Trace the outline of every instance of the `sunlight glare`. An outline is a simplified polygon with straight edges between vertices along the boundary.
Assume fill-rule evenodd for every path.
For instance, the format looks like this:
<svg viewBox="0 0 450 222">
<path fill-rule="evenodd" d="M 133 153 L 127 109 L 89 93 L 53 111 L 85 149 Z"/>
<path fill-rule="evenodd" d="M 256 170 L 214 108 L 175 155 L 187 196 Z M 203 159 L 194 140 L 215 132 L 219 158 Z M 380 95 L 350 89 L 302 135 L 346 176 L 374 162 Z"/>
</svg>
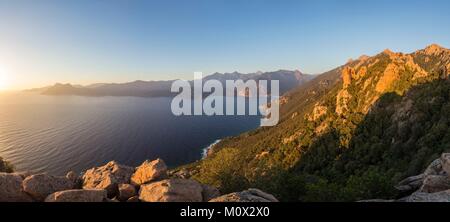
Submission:
<svg viewBox="0 0 450 222">
<path fill-rule="evenodd" d="M 8 80 L 7 75 L 4 69 L 0 67 L 0 90 L 6 90 L 8 87 Z"/>
</svg>

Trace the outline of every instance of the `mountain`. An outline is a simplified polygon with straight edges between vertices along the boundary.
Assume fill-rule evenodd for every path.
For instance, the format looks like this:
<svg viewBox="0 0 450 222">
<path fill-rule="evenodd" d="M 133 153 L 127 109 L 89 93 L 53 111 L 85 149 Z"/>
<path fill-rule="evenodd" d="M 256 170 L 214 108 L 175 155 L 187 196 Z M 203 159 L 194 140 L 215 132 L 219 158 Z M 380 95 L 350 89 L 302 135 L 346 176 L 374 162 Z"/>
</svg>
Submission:
<svg viewBox="0 0 450 222">
<path fill-rule="evenodd" d="M 225 85 L 226 80 L 238 80 L 240 79 L 244 81 L 251 80 L 257 80 L 255 81 L 264 80 L 280 80 L 280 95 L 300 85 L 302 85 L 311 80 L 316 76 L 312 75 L 304 74 L 297 70 L 293 71 L 285 70 L 278 70 L 278 71 L 262 73 L 263 72 L 252 73 L 248 74 L 244 74 L 236 72 L 230 73 L 215 73 L 209 76 L 205 77 L 205 81 L 213 79 L 218 80 L 224 85 Z M 266 91 L 268 90 L 264 89 Z"/>
<path fill-rule="evenodd" d="M 213 147 L 206 159 L 180 168 L 198 181 L 218 187 L 224 192 L 238 191 L 250 187 L 255 187 L 270 192 L 283 201 L 351 201 L 369 199 L 394 199 L 402 195 L 393 186 L 406 177 L 419 174 L 427 165 L 446 151 L 450 151 L 450 72 L 450 50 L 434 44 L 412 53 L 406 54 L 386 50 L 374 56 L 363 56 L 325 73 L 285 94 L 282 99 L 280 123 L 274 127 L 263 127 L 241 135 L 224 139 Z"/>
<path fill-rule="evenodd" d="M 70 84 L 56 84 L 53 86 L 30 90 L 28 91 L 40 92 L 46 95 L 70 95 L 93 96 L 130 96 L 147 97 L 174 96 L 175 94 L 170 92 L 171 86 L 174 80 L 169 80 L 167 81 L 137 81 L 119 84 L 113 83 L 108 84 L 102 83 L 94 84 L 86 86 L 74 86 Z M 217 73 L 204 77 L 204 81 L 213 79 L 218 80 L 224 84 L 226 80 L 236 80 L 241 79 L 245 81 L 252 79 L 255 80 L 280 80 L 280 93 L 284 93 L 293 88 L 305 83 L 314 78 L 314 75 L 303 74 L 299 71 L 294 71 L 280 70 L 274 72 L 260 73 L 244 74 L 236 72 L 232 73 Z M 239 92 L 237 93 L 245 94 L 245 92 Z"/>
<path fill-rule="evenodd" d="M 147 97 L 170 96 L 170 88 L 173 81 L 133 81 L 135 82 L 123 83 L 119 84 L 115 83 L 101 84 L 103 83 L 94 84 L 86 86 L 76 86 L 69 84 L 60 84 L 58 83 L 50 87 L 45 88 L 39 92 L 45 95 L 69 95 L 92 96 L 130 96 Z"/>
</svg>

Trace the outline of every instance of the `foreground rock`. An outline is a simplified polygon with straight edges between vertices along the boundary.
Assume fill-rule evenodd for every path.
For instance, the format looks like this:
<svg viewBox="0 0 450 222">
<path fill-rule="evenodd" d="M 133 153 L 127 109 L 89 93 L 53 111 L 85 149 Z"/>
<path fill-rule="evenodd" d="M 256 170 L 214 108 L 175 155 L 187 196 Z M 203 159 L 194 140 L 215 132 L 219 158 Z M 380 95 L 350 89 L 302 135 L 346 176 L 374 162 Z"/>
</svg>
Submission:
<svg viewBox="0 0 450 222">
<path fill-rule="evenodd" d="M 12 173 L 11 174 L 7 173 L 0 173 L 0 202 L 31 202 L 32 198 L 25 193 L 22 188 L 22 183 L 23 179 L 20 175 Z"/>
<path fill-rule="evenodd" d="M 435 192 L 450 189 L 450 187 L 447 188 L 447 183 L 445 178 L 448 178 L 449 174 L 445 171 L 444 167 L 450 169 L 450 160 L 446 160 L 450 158 L 450 154 L 443 153 L 440 158 L 433 161 L 427 168 L 424 173 L 416 176 L 412 176 L 405 179 L 400 182 L 394 187 L 398 190 L 404 192 L 412 192 L 418 190 L 422 192 Z M 436 186 L 436 189 L 432 188 Z"/>
<path fill-rule="evenodd" d="M 130 177 L 134 172 L 134 168 L 126 166 L 120 165 L 116 161 L 112 161 L 101 167 L 97 167 L 87 170 L 86 172 L 82 177 L 82 185 L 83 189 L 105 189 L 109 197 L 112 197 L 118 194 L 118 184 L 126 184 L 130 183 Z"/>
<path fill-rule="evenodd" d="M 450 190 L 446 190 L 448 191 L 444 191 L 435 193 L 430 193 L 418 192 L 414 193 L 410 196 L 406 198 L 405 197 L 406 202 L 450 202 Z"/>
<path fill-rule="evenodd" d="M 147 160 L 138 167 L 136 168 L 136 172 L 132 175 L 131 179 L 131 183 L 135 185 L 140 185 L 154 181 L 166 177 L 167 173 L 167 167 L 163 160 L 159 159 L 153 161 L 149 161 Z"/>
<path fill-rule="evenodd" d="M 278 202 L 278 201 L 275 197 L 260 190 L 256 189 L 250 189 L 241 192 L 237 192 L 221 196 L 213 199 L 208 202 Z"/>
<path fill-rule="evenodd" d="M 118 200 L 125 201 L 134 196 L 136 196 L 136 190 L 134 186 L 130 184 L 119 184 L 118 188 L 119 190 Z"/>
<path fill-rule="evenodd" d="M 205 202 L 209 201 L 214 202 L 279 202 L 276 198 L 271 195 L 256 189 L 251 189 L 222 196 L 217 188 L 207 185 L 201 184 L 194 180 L 190 179 L 178 178 L 179 175 L 171 174 L 173 178 L 166 179 L 168 176 L 167 167 L 162 159 L 158 159 L 154 161 L 146 161 L 136 168 L 125 166 L 112 161 L 100 167 L 96 167 L 88 170 L 80 177 L 77 173 L 70 171 L 63 177 L 58 177 L 45 174 L 34 174 L 36 175 L 13 173 L 0 173 L 0 202 L 25 202 L 34 201 L 57 202 Z"/>
<path fill-rule="evenodd" d="M 105 190 L 83 190 L 80 189 L 76 190 L 72 190 L 60 191 L 52 194 L 48 196 L 45 200 L 45 202 L 103 202 L 107 200 L 107 191 Z"/>
<path fill-rule="evenodd" d="M 75 184 L 70 180 L 65 177 L 56 177 L 45 174 L 38 174 L 36 175 L 28 176 L 23 182 L 22 184 L 24 191 L 34 198 L 34 199 L 38 201 L 42 201 L 49 195 L 55 192 L 65 190 L 73 189 Z"/>
<path fill-rule="evenodd" d="M 396 189 L 403 192 L 407 192 L 416 190 L 420 188 L 423 184 L 424 178 L 427 176 L 424 174 L 419 175 L 410 177 L 409 177 L 399 182 L 399 184 L 395 186 Z"/>
<path fill-rule="evenodd" d="M 143 185 L 141 186 L 139 194 L 139 200 L 146 202 L 201 202 L 203 199 L 202 192 L 203 190 L 201 185 L 197 182 L 193 180 L 179 179 L 167 179 L 161 181 Z"/>
<path fill-rule="evenodd" d="M 399 183 L 395 188 L 400 191 L 407 192 L 411 195 L 395 200 L 398 202 L 450 202 L 450 153 L 443 153 L 440 158 L 433 161 L 426 169 L 422 174 L 415 176 L 409 177 Z"/>
<path fill-rule="evenodd" d="M 443 154 L 442 154 L 441 158 L 441 162 L 443 170 L 445 171 L 447 175 L 450 175 L 450 153 L 445 153 Z"/>
<path fill-rule="evenodd" d="M 424 179 L 423 184 L 419 190 L 417 191 L 420 192 L 429 193 L 433 193 L 448 190 L 450 189 L 450 177 L 446 176 L 434 175 L 429 175 Z"/>
<path fill-rule="evenodd" d="M 444 170 L 443 172 L 442 166 L 442 162 L 440 158 L 435 160 L 427 167 L 427 168 L 424 173 L 424 174 L 428 176 L 429 175 L 444 175 L 446 174 Z"/>
</svg>

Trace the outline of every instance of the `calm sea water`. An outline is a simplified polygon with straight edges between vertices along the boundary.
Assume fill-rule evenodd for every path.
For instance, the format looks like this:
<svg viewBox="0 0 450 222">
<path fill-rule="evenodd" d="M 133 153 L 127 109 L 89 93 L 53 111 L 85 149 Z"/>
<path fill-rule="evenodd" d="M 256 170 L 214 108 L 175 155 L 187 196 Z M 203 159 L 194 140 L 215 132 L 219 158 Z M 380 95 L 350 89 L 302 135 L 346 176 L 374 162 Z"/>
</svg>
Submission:
<svg viewBox="0 0 450 222">
<path fill-rule="evenodd" d="M 202 150 L 210 144 L 223 137 L 235 135 L 259 127 L 259 116 L 216 116 L 212 117 L 200 116 L 174 116 L 170 109 L 171 98 L 104 97 L 54 96 L 48 96 L 26 93 L 0 94 L 0 156 L 13 163 L 18 171 L 29 170 L 36 172 L 48 172 L 55 175 L 63 175 L 70 170 L 80 172 L 92 167 L 101 165 L 111 160 L 115 160 L 121 163 L 135 167 L 147 159 L 163 158 L 169 166 L 176 166 L 202 159 Z"/>
</svg>

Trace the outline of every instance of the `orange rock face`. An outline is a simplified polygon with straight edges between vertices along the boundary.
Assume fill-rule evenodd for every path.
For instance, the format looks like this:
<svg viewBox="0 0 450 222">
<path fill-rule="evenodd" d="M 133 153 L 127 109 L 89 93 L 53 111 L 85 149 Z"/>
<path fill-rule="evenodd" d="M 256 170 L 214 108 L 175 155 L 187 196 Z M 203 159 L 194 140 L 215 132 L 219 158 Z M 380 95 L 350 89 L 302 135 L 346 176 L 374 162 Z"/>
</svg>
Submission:
<svg viewBox="0 0 450 222">
<path fill-rule="evenodd" d="M 321 106 L 323 105 L 316 104 L 314 107 L 312 114 L 309 116 L 308 120 L 310 121 L 314 121 L 318 119 L 322 116 L 326 114 L 328 109 L 327 108 L 326 106 Z"/>
<path fill-rule="evenodd" d="M 147 183 L 155 180 L 158 179 L 166 177 L 167 166 L 166 165 L 163 160 L 159 159 L 152 161 L 147 160 L 137 168 L 135 173 L 131 176 L 131 183 L 135 185 L 139 185 Z"/>
<path fill-rule="evenodd" d="M 380 93 L 385 92 L 385 91 L 393 82 L 399 78 L 399 73 L 402 71 L 404 71 L 404 68 L 396 65 L 397 64 L 391 63 L 386 67 L 386 68 L 382 76 L 378 82 L 376 86 L 376 91 Z"/>
<path fill-rule="evenodd" d="M 342 72 L 343 87 L 346 88 L 351 84 L 352 76 L 354 75 L 355 71 L 350 67 L 345 67 Z"/>
<path fill-rule="evenodd" d="M 367 68 L 366 66 L 363 66 L 358 70 L 357 77 L 359 79 L 363 77 L 367 74 Z"/>
<path fill-rule="evenodd" d="M 348 89 L 343 89 L 337 94 L 336 101 L 336 110 L 335 108 L 336 113 L 340 115 L 340 114 L 345 113 L 343 112 L 347 110 L 347 105 L 349 100 L 351 99 L 351 95 L 350 94 L 347 90 Z"/>
<path fill-rule="evenodd" d="M 444 51 L 445 49 L 446 51 L 446 49 L 436 44 L 433 44 L 424 49 L 425 54 L 430 55 L 438 55 Z"/>
</svg>

